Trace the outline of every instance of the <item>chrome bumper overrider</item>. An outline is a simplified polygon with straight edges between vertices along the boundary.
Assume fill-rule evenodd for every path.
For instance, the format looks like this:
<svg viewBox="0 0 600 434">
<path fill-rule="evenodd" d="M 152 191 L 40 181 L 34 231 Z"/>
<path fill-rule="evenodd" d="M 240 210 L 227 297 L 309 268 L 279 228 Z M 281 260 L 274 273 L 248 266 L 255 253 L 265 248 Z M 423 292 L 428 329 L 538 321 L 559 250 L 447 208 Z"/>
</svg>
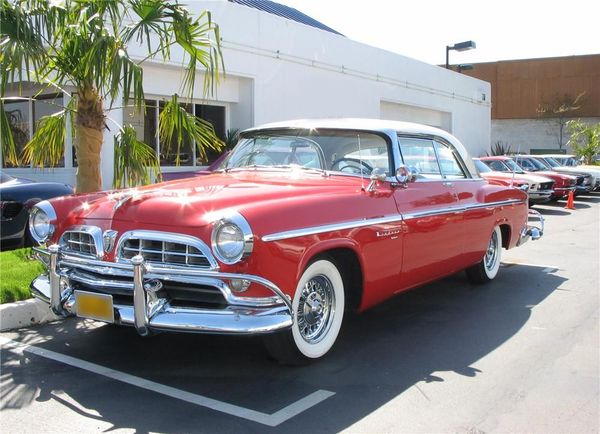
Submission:
<svg viewBox="0 0 600 434">
<path fill-rule="evenodd" d="M 291 327 L 293 319 L 291 301 L 278 287 L 271 282 L 258 276 L 196 269 L 185 269 L 147 264 L 141 256 L 132 257 L 131 263 L 114 263 L 62 254 L 58 246 L 54 245 L 45 250 L 34 249 L 48 269 L 48 274 L 39 276 L 31 284 L 32 294 L 50 305 L 53 312 L 60 316 L 76 315 L 77 308 L 71 282 L 83 282 L 96 288 L 115 287 L 131 292 L 134 301 L 130 304 L 114 303 L 115 323 L 134 326 L 140 335 L 148 335 L 152 330 L 236 334 L 252 334 L 273 332 Z M 172 306 L 169 300 L 158 296 L 152 282 L 160 280 L 199 283 L 216 288 L 222 293 L 227 305 L 221 309 Z M 272 297 L 257 298 L 235 296 L 225 281 L 229 279 L 243 279 L 267 288 L 273 293 Z M 78 270 L 89 271 L 102 278 L 91 278 Z"/>
<path fill-rule="evenodd" d="M 517 246 L 522 245 L 530 239 L 535 241 L 539 239 L 543 236 L 544 228 L 544 219 L 542 215 L 537 211 L 533 210 L 528 210 L 528 223 L 523 228 L 520 233 L 519 241 L 517 242 Z M 530 225 L 529 220 L 537 220 L 537 225 Z"/>
</svg>

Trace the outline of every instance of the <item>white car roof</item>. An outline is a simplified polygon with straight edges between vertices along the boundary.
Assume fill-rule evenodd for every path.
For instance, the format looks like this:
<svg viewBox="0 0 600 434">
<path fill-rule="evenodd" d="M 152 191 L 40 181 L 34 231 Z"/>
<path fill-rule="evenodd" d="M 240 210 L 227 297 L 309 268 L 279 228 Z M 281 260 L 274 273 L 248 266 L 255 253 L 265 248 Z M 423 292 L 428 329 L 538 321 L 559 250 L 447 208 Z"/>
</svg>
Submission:
<svg viewBox="0 0 600 434">
<path fill-rule="evenodd" d="M 251 128 L 243 132 L 249 132 L 266 129 L 282 129 L 289 128 L 312 129 L 318 130 L 320 128 L 374 131 L 390 135 L 394 135 L 399 133 L 414 134 L 423 134 L 441 137 L 451 143 L 459 153 L 467 167 L 473 176 L 477 176 L 477 172 L 469 154 L 463 144 L 455 137 L 446 131 L 433 127 L 421 124 L 406 122 L 376 119 L 358 118 L 325 118 L 321 119 L 300 119 L 270 123 Z"/>
</svg>

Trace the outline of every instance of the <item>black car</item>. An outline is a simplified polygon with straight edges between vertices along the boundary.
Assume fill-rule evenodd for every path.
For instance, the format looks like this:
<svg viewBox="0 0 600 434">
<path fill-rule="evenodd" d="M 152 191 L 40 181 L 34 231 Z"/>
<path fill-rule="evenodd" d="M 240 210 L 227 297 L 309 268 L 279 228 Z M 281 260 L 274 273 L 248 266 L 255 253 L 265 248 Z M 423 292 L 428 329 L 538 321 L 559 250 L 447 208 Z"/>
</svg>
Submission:
<svg viewBox="0 0 600 434">
<path fill-rule="evenodd" d="M 15 178 L 0 171 L 0 230 L 1 234 L 0 243 L 0 249 L 15 248 L 32 245 L 32 241 L 29 233 L 28 222 L 29 209 L 39 201 L 59 196 L 73 194 L 73 186 L 54 182 L 39 182 L 22 178 Z"/>
</svg>

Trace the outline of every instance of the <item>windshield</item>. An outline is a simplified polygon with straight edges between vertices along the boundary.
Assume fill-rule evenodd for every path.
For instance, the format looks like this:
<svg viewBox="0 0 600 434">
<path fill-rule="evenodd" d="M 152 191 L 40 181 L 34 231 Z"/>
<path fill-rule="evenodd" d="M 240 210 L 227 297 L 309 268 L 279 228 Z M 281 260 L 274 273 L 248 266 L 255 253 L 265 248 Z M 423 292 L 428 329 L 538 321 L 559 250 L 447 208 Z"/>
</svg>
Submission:
<svg viewBox="0 0 600 434">
<path fill-rule="evenodd" d="M 287 131 L 260 131 L 248 133 L 243 136 L 229 156 L 224 160 L 218 169 L 227 170 L 242 168 L 266 169 L 275 168 L 287 168 L 292 167 L 313 170 L 324 170 L 368 177 L 375 168 L 383 169 L 388 176 L 391 172 L 391 168 L 388 142 L 383 137 L 373 133 L 343 130 L 299 130 L 292 134 Z"/>
<path fill-rule="evenodd" d="M 543 171 L 547 169 L 547 167 L 542 163 L 534 158 L 524 158 L 523 161 L 524 165 L 526 162 L 530 167 L 534 167 L 533 171 Z"/>
<path fill-rule="evenodd" d="M 516 163 L 511 159 L 510 159 L 503 160 L 504 164 L 510 169 L 511 172 L 523 173 L 523 169 Z"/>
<path fill-rule="evenodd" d="M 548 164 L 549 166 L 553 168 L 557 168 L 562 167 L 557 161 L 550 157 L 544 157 L 544 159 Z"/>
<path fill-rule="evenodd" d="M 479 173 L 493 172 L 492 171 L 492 170 L 481 161 L 476 159 L 473 159 L 474 164 Z"/>
</svg>

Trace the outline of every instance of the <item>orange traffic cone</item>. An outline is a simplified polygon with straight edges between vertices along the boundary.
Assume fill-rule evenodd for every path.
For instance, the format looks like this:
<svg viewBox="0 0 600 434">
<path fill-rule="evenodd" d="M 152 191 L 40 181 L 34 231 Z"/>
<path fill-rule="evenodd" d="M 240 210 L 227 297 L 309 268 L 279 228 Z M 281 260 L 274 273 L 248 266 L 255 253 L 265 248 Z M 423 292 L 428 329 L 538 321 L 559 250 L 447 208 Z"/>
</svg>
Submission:
<svg viewBox="0 0 600 434">
<path fill-rule="evenodd" d="M 576 209 L 574 205 L 574 195 L 573 191 L 570 191 L 568 197 L 567 203 L 565 207 L 565 209 L 569 209 L 572 210 Z"/>
</svg>

